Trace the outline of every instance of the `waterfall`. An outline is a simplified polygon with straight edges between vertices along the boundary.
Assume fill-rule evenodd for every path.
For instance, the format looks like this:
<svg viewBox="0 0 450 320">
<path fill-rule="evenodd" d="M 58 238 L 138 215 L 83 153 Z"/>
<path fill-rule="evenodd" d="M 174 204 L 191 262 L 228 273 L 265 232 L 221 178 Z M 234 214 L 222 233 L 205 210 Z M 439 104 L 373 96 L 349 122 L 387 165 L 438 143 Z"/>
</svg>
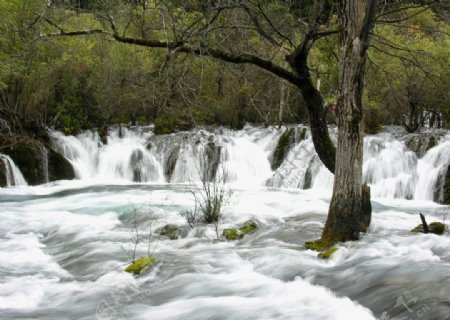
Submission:
<svg viewBox="0 0 450 320">
<path fill-rule="evenodd" d="M 375 197 L 389 197 L 410 199 L 413 197 L 415 182 L 417 179 L 416 173 L 417 161 L 416 155 L 412 151 L 408 150 L 404 144 L 388 135 L 381 135 L 367 137 L 364 142 L 364 154 L 363 171 L 364 181 L 371 186 L 371 194 Z"/>
<path fill-rule="evenodd" d="M 430 150 L 418 161 L 417 170 L 418 176 L 415 190 L 414 191 L 414 198 L 428 200 L 432 199 L 442 201 L 443 199 L 442 189 L 444 184 L 444 178 L 450 165 L 450 140 L 446 140 Z"/>
<path fill-rule="evenodd" d="M 103 181 L 120 180 L 140 182 L 163 182 L 163 173 L 161 165 L 156 159 L 155 154 L 146 147 L 148 138 L 153 133 L 138 131 L 136 132 L 127 130 L 126 128 L 119 127 L 112 130 L 107 138 L 107 143 L 103 144 L 100 138 L 96 132 L 87 131 L 77 136 L 66 136 L 58 132 L 51 132 L 54 147 L 58 151 L 70 161 L 74 168 L 77 179 L 99 179 Z"/>
<path fill-rule="evenodd" d="M 153 134 L 152 127 L 139 127 L 133 128 L 115 127 L 111 128 L 104 144 L 96 132 L 87 131 L 77 136 L 66 136 L 58 132 L 50 132 L 54 147 L 67 158 L 73 165 L 78 179 L 99 179 L 103 181 L 116 181 L 168 183 L 187 183 L 199 180 L 207 162 L 216 161 L 216 165 L 227 172 L 230 182 L 243 187 L 254 186 L 311 189 L 315 192 L 331 192 L 333 185 L 333 175 L 324 167 L 315 151 L 310 132 L 299 135 L 303 126 L 296 127 L 296 142 L 289 150 L 277 171 L 272 171 L 270 163 L 279 138 L 285 129 L 263 128 L 247 126 L 243 130 L 235 131 L 222 128 L 211 130 L 199 129 L 188 132 L 157 136 Z M 421 152 L 411 150 L 410 140 L 414 139 L 416 145 L 420 135 L 409 135 L 403 132 L 397 127 L 388 127 L 381 134 L 365 136 L 364 143 L 363 176 L 364 182 L 370 185 L 373 197 L 429 200 L 442 201 L 442 190 L 445 175 L 450 164 L 450 135 L 444 130 L 434 133 L 437 137 L 436 145 L 427 151 L 420 146 Z M 331 137 L 336 143 L 336 128 L 330 128 Z"/>
<path fill-rule="evenodd" d="M 10 157 L 6 155 L 0 154 L 0 157 L 1 163 L 4 168 L 5 175 L 6 179 L 6 184 L 8 187 L 11 186 L 16 186 L 27 185 L 27 183 L 18 167 L 17 167 L 13 161 Z"/>
</svg>

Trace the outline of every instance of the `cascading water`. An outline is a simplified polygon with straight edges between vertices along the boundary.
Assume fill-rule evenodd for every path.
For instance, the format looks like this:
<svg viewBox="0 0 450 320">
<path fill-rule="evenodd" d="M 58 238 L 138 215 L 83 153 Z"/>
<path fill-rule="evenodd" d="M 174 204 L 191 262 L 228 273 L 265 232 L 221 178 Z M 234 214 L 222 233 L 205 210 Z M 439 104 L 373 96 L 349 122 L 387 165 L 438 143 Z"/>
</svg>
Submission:
<svg viewBox="0 0 450 320">
<path fill-rule="evenodd" d="M 448 137 L 441 143 L 427 152 L 423 158 L 419 159 L 417 167 L 417 180 L 416 187 L 414 191 L 414 198 L 427 200 L 431 199 L 435 199 L 439 201 L 443 201 L 443 192 L 444 178 L 450 167 L 450 141 Z"/>
<path fill-rule="evenodd" d="M 99 179 L 103 181 L 126 180 L 126 181 L 187 183 L 199 179 L 199 173 L 203 170 L 202 166 L 209 144 L 221 149 L 219 159 L 230 178 L 230 182 L 245 185 L 262 185 L 265 181 L 272 174 L 268 157 L 270 151 L 268 145 L 274 140 L 267 137 L 279 135 L 276 131 L 266 133 L 261 137 L 261 130 L 248 129 L 252 132 L 234 132 L 226 130 L 221 130 L 211 133 L 202 130 L 165 136 L 154 136 L 148 128 L 140 128 L 141 132 L 120 128 L 113 128 L 107 139 L 107 144 L 103 144 L 97 134 L 92 132 L 86 132 L 76 137 L 70 136 L 65 136 L 58 132 L 52 132 L 53 144 L 56 150 L 63 154 L 73 165 L 78 179 Z"/>
<path fill-rule="evenodd" d="M 6 179 L 6 186 L 10 187 L 11 186 L 18 186 L 27 185 L 27 183 L 18 167 L 17 167 L 13 161 L 10 157 L 6 155 L 0 154 L 0 160 L 4 170 Z"/>
<path fill-rule="evenodd" d="M 230 182 L 243 186 L 263 186 L 323 190 L 332 191 L 333 175 L 323 166 L 316 153 L 309 132 L 289 150 L 281 165 L 275 172 L 270 169 L 270 160 L 282 131 L 271 128 L 266 129 L 247 127 L 240 131 L 233 131 L 222 129 L 211 131 L 200 130 L 163 136 L 154 136 L 150 127 L 130 128 L 113 128 L 107 138 L 107 144 L 103 144 L 97 134 L 89 131 L 74 137 L 52 132 L 54 147 L 72 162 L 78 179 L 99 179 L 103 181 L 126 180 L 124 181 L 186 183 L 200 179 L 199 174 L 205 161 L 209 146 L 217 146 L 221 165 L 227 172 Z M 421 159 L 406 146 L 407 135 L 398 133 L 398 128 L 393 128 L 377 135 L 366 137 L 364 141 L 364 158 L 363 169 L 364 181 L 370 185 L 373 197 L 430 200 L 442 200 L 442 190 L 443 179 L 450 161 L 450 135 L 441 135 L 437 146 L 428 150 Z M 334 128 L 330 132 L 334 140 L 336 135 Z"/>
<path fill-rule="evenodd" d="M 53 146 L 72 162 L 79 180 L 55 182 L 33 187 L 0 189 L 0 319 L 151 319 L 174 320 L 244 319 L 329 320 L 419 319 L 424 320 L 447 319 L 450 313 L 449 288 L 450 239 L 448 231 L 443 235 L 411 233 L 411 229 L 420 223 L 419 212 L 425 214 L 428 222 L 444 221 L 448 227 L 448 207 L 427 200 L 442 196 L 442 187 L 450 159 L 450 135 L 443 132 L 431 132 L 436 138 L 436 145 L 427 151 L 429 143 L 415 134 L 414 139 L 418 148 L 411 151 L 410 136 L 393 129 L 365 138 L 364 176 L 374 196 L 371 226 L 359 241 L 337 244 L 338 251 L 328 260 L 318 259 L 317 253 L 304 248 L 305 241 L 319 238 L 326 219 L 334 177 L 322 164 L 314 150 L 310 134 L 297 127 L 294 141 L 286 150 L 276 171 L 271 170 L 280 138 L 285 129 L 246 127 L 238 132 L 222 129 L 193 131 L 159 136 L 152 135 L 150 128 L 112 128 L 106 140 L 89 131 L 74 137 L 52 132 Z M 220 164 L 233 181 L 232 195 L 217 226 L 200 224 L 191 229 L 181 213 L 195 209 L 190 182 L 197 180 L 209 164 L 214 168 Z M 146 256 L 150 249 L 158 262 L 137 277 L 123 271 L 130 262 L 135 238 L 130 239 L 130 232 L 141 237 L 135 256 Z M 227 241 L 221 236 L 224 229 L 233 228 L 248 220 L 257 221 L 258 228 L 240 240 Z M 179 238 L 174 240 L 158 233 L 167 226 L 179 229 Z M 0 156 L 0 165 L 9 159 Z M 334 140 L 336 130 L 330 130 Z M 134 181 L 155 183 L 130 183 Z"/>
</svg>

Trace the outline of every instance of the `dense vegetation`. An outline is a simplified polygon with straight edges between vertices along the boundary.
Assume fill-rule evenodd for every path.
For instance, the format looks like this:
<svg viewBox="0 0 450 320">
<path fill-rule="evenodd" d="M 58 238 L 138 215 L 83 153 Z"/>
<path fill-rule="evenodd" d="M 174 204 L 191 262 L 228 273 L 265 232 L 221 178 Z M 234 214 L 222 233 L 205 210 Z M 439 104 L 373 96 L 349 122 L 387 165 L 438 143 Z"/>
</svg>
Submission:
<svg viewBox="0 0 450 320">
<path fill-rule="evenodd" d="M 54 127 L 67 133 L 76 133 L 80 130 L 93 127 L 101 127 L 115 123 L 155 123 L 157 132 L 164 133 L 186 129 L 199 124 L 224 125 L 239 129 L 246 122 L 279 125 L 280 106 L 283 106 L 282 122 L 308 122 L 301 95 L 296 88 L 275 76 L 248 65 L 236 65 L 189 55 L 178 55 L 165 49 L 150 50 L 117 42 L 103 34 L 74 37 L 43 37 L 63 26 L 69 30 L 102 27 L 97 15 L 104 11 L 104 1 L 64 1 L 13 0 L 0 2 L 0 119 L 2 130 L 35 133 L 46 127 Z M 377 24 L 369 51 L 364 98 L 366 132 L 376 132 L 382 124 L 404 125 L 411 132 L 425 126 L 442 127 L 450 125 L 450 69 L 450 28 L 441 10 L 424 10 L 419 6 L 407 10 L 415 16 L 404 21 Z M 331 36 L 319 39 L 310 56 L 311 71 L 330 110 L 330 124 L 334 121 L 331 109 L 338 95 L 337 41 Z M 149 10 L 154 1 L 117 1 L 108 1 L 117 23 L 133 35 L 164 34 L 162 18 L 154 11 Z M 246 37 L 235 38 L 232 30 L 224 29 L 222 38 L 215 40 L 225 42 L 228 47 L 245 47 L 256 51 L 266 50 L 265 41 L 258 32 L 246 32 Z M 203 8 L 204 3 L 199 1 L 170 1 L 177 24 L 188 26 Z M 266 12 L 274 19 L 285 14 L 274 2 L 267 2 Z"/>
</svg>

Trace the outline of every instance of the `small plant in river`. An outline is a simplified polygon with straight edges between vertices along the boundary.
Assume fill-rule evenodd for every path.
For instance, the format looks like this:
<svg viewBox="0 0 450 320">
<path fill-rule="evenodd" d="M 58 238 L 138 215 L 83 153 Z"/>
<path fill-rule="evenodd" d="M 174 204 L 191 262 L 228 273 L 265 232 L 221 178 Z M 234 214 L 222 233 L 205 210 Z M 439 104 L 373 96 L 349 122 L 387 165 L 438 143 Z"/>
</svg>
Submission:
<svg viewBox="0 0 450 320">
<path fill-rule="evenodd" d="M 196 168 L 199 178 L 199 182 L 191 182 L 190 192 L 193 196 L 194 200 L 194 209 L 180 213 L 186 220 L 190 227 L 193 229 L 197 223 L 213 224 L 217 239 L 219 239 L 218 227 L 223 214 L 224 207 L 229 203 L 232 193 L 228 186 L 229 176 L 228 171 L 220 162 L 220 148 L 210 141 L 207 145 L 199 164 Z"/>
<path fill-rule="evenodd" d="M 148 231 L 147 235 L 141 234 L 139 230 L 138 209 L 131 203 L 132 209 L 132 214 L 131 218 L 132 220 L 131 239 L 130 237 L 131 246 L 128 250 L 124 248 L 131 262 L 125 269 L 125 271 L 138 275 L 143 269 L 149 265 L 153 264 L 157 261 L 154 257 L 154 253 L 156 249 L 160 239 L 161 234 L 158 237 L 152 249 L 152 240 L 153 236 L 152 229 L 152 219 L 149 219 L 149 224 Z M 147 255 L 136 259 L 136 254 L 139 244 L 143 242 L 143 241 L 147 241 Z"/>
</svg>

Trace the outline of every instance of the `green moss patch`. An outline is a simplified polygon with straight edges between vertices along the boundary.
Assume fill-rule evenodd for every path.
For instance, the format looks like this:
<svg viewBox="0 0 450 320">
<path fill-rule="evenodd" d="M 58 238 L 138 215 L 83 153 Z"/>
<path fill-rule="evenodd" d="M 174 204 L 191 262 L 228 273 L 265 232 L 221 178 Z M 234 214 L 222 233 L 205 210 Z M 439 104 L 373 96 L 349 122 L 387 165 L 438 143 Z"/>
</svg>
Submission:
<svg viewBox="0 0 450 320">
<path fill-rule="evenodd" d="M 318 257 L 322 259 L 329 259 L 337 250 L 338 252 L 338 248 L 334 247 L 331 248 L 323 252 L 319 253 Z"/>
<path fill-rule="evenodd" d="M 447 167 L 447 172 L 445 178 L 443 190 L 443 203 L 449 205 L 450 205 L 450 166 Z"/>
<path fill-rule="evenodd" d="M 437 234 L 438 235 L 442 235 L 445 231 L 445 226 L 443 223 L 439 222 L 433 222 L 428 225 L 429 229 L 429 233 Z M 411 232 L 420 233 L 424 233 L 424 229 L 422 224 L 420 224 L 411 230 L 410 229 Z"/>
<path fill-rule="evenodd" d="M 437 142 L 435 136 L 431 136 L 428 142 L 428 144 L 426 150 L 427 151 L 431 149 L 437 145 Z"/>
<path fill-rule="evenodd" d="M 231 241 L 233 240 L 237 240 L 241 238 L 242 238 L 243 235 L 235 228 L 230 228 L 232 229 L 224 229 L 223 231 L 223 235 L 226 239 Z"/>
<path fill-rule="evenodd" d="M 254 231 L 258 226 L 256 222 L 252 220 L 250 220 L 246 222 L 241 226 L 240 226 L 239 230 L 244 234 L 242 235 L 246 235 Z"/>
<path fill-rule="evenodd" d="M 157 261 L 154 257 L 144 256 L 129 265 L 125 270 L 127 272 L 132 273 L 136 275 L 140 274 L 142 270 L 148 266 L 153 264 Z"/>
<path fill-rule="evenodd" d="M 275 170 L 280 167 L 282 163 L 290 149 L 295 143 L 294 138 L 295 131 L 293 128 L 289 128 L 291 129 L 288 129 L 282 133 L 279 139 L 273 155 L 272 166 L 272 170 Z"/>
<path fill-rule="evenodd" d="M 228 240 L 236 240 L 240 239 L 249 234 L 253 232 L 258 228 L 258 224 L 253 220 L 248 220 L 239 226 L 235 228 L 224 229 L 223 232 L 223 236 Z"/>
<path fill-rule="evenodd" d="M 309 241 L 305 243 L 305 248 L 311 250 L 319 252 L 318 257 L 323 259 L 327 259 L 331 257 L 338 249 L 339 248 L 334 247 L 329 243 L 321 239 L 320 239 L 313 241 Z"/>
</svg>

